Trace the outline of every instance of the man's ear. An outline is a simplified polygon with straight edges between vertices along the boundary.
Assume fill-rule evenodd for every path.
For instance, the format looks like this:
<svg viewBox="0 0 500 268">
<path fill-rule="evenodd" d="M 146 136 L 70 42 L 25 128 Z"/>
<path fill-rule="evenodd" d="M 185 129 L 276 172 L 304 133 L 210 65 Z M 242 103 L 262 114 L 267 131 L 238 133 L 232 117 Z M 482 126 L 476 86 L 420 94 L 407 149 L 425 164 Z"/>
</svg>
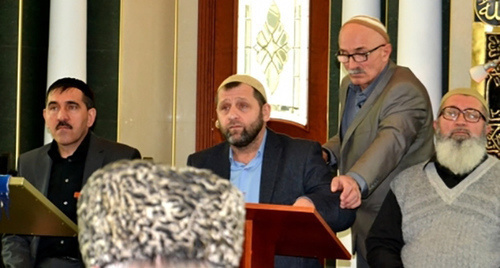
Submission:
<svg viewBox="0 0 500 268">
<path fill-rule="evenodd" d="M 266 103 L 262 106 L 262 110 L 263 118 L 264 122 L 268 122 L 270 120 L 271 106 L 267 103 Z"/>
<path fill-rule="evenodd" d="M 91 128 L 94 123 L 96 118 L 96 116 L 97 112 L 95 108 L 90 108 L 89 110 L 88 108 L 87 114 L 88 112 L 87 127 Z"/>
<path fill-rule="evenodd" d="M 384 53 L 384 56 L 383 54 L 385 60 L 389 61 L 390 56 L 392 52 L 392 45 L 389 43 L 386 44 L 386 45 L 382 47 L 382 49 Z"/>
</svg>

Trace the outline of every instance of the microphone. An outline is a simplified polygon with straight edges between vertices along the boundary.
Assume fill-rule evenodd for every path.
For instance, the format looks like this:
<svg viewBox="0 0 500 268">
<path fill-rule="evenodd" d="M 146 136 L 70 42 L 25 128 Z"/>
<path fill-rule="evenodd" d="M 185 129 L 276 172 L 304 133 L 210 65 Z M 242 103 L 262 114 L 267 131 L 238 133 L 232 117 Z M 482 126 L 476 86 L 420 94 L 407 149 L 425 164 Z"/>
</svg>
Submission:
<svg viewBox="0 0 500 268">
<path fill-rule="evenodd" d="M 470 75 L 472 79 L 478 83 L 479 83 L 485 79 L 489 74 L 489 73 L 493 72 L 500 61 L 500 58 L 488 62 L 482 65 L 478 65 L 471 68 L 470 69 Z"/>
</svg>

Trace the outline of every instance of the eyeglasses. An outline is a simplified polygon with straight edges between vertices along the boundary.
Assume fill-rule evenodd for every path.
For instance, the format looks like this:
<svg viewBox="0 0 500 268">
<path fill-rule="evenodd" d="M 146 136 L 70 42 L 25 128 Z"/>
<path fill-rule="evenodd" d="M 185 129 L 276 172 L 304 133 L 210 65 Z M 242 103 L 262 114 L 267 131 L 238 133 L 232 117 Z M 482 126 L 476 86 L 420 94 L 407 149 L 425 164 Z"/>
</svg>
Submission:
<svg viewBox="0 0 500 268">
<path fill-rule="evenodd" d="M 453 106 L 450 106 L 443 108 L 440 113 L 440 117 L 442 115 L 444 119 L 446 119 L 452 121 L 456 121 L 461 113 L 466 121 L 471 123 L 475 123 L 478 122 L 482 117 L 486 122 L 486 119 L 484 115 L 479 111 L 475 109 L 471 108 L 466 109 L 462 110 L 457 107 Z"/>
<path fill-rule="evenodd" d="M 368 56 L 375 51 L 381 47 L 382 47 L 388 44 L 387 43 L 378 46 L 373 49 L 363 53 L 343 54 L 343 52 L 339 51 L 336 54 L 337 60 L 342 63 L 347 63 L 348 61 L 351 56 L 355 63 L 356 62 L 364 62 L 368 60 Z"/>
</svg>

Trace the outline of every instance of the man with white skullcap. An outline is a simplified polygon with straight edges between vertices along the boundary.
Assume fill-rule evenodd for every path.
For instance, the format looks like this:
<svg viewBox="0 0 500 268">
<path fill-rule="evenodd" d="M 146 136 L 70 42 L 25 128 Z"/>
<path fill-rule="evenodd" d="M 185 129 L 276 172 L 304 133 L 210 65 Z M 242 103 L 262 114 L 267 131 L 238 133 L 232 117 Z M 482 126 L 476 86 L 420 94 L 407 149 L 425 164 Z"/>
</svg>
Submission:
<svg viewBox="0 0 500 268">
<path fill-rule="evenodd" d="M 436 154 L 429 160 L 409 168 L 398 174 L 391 184 L 390 190 L 370 231 L 366 243 L 368 252 L 367 256 L 369 264 L 373 267 L 500 267 L 500 255 L 498 251 L 500 244 L 500 219 L 498 215 L 500 208 L 500 161 L 495 157 L 486 155 L 487 135 L 491 129 L 488 123 L 490 113 L 487 102 L 477 90 L 466 88 L 450 90 L 442 99 L 437 118 L 434 122 Z"/>
<path fill-rule="evenodd" d="M 392 49 L 386 28 L 378 19 L 368 16 L 355 16 L 342 25 L 339 35 L 339 49 L 337 53 L 337 59 L 344 67 L 348 74 L 342 81 L 339 90 L 340 99 L 339 132 L 323 145 L 323 157 L 329 164 L 338 168 L 339 173 L 331 182 L 331 191 L 340 191 L 341 208 L 358 208 L 356 220 L 352 228 L 353 244 L 357 253 L 358 267 L 368 267 L 365 260 L 366 252 L 364 240 L 389 189 L 389 183 L 399 172 L 406 168 L 429 158 L 433 151 L 432 136 L 432 110 L 427 91 L 420 81 L 408 68 L 399 66 L 390 60 Z"/>
<path fill-rule="evenodd" d="M 339 193 L 332 193 L 330 189 L 331 171 L 325 164 L 321 156 L 321 147 L 319 143 L 300 139 L 295 139 L 282 134 L 278 134 L 267 128 L 265 124 L 269 121 L 271 108 L 267 101 L 265 88 L 258 80 L 248 75 L 237 74 L 229 77 L 221 83 L 217 90 L 217 119 L 216 126 L 225 137 L 226 141 L 215 146 L 193 154 L 189 156 L 187 165 L 199 168 L 209 169 L 223 178 L 228 179 L 244 193 L 246 202 L 314 207 L 334 231 L 339 231 L 348 228 L 354 220 L 355 211 L 346 209 L 339 209 Z M 285 267 L 310 268 L 324 266 L 315 258 L 307 258 L 280 256 L 275 256 L 275 268 Z"/>
</svg>

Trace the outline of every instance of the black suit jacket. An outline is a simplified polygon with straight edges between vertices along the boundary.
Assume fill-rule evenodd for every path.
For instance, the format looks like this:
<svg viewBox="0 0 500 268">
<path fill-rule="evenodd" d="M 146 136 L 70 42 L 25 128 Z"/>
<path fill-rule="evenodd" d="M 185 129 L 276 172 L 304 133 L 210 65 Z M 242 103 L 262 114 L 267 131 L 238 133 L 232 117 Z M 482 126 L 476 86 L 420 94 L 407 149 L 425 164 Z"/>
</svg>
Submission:
<svg viewBox="0 0 500 268">
<path fill-rule="evenodd" d="M 136 159 L 141 158 L 141 154 L 137 149 L 121 144 L 103 139 L 98 137 L 91 132 L 90 142 L 85 164 L 82 185 L 86 183 L 91 174 L 96 170 L 112 162 L 123 159 Z M 48 154 L 51 144 L 48 144 L 41 147 L 22 154 L 19 159 L 18 172 L 18 176 L 23 177 L 26 179 L 43 194 L 47 195 L 52 164 L 52 160 Z M 38 247 L 39 237 L 29 236 L 4 235 L 2 242 L 2 256 L 6 267 L 33 267 Z"/>
<path fill-rule="evenodd" d="M 292 205 L 298 197 L 306 196 L 313 202 L 317 210 L 335 232 L 349 228 L 355 218 L 355 211 L 339 209 L 339 194 L 330 192 L 330 183 L 333 175 L 322 158 L 321 147 L 319 143 L 300 139 L 293 139 L 285 135 L 278 134 L 268 129 L 262 165 L 260 191 L 260 203 Z M 229 144 L 225 142 L 213 147 L 193 154 L 189 156 L 187 164 L 194 167 L 208 169 L 225 179 L 230 179 Z M 276 267 L 315 267 L 319 265 L 318 260 L 299 258 L 281 257 L 275 259 Z"/>
</svg>

